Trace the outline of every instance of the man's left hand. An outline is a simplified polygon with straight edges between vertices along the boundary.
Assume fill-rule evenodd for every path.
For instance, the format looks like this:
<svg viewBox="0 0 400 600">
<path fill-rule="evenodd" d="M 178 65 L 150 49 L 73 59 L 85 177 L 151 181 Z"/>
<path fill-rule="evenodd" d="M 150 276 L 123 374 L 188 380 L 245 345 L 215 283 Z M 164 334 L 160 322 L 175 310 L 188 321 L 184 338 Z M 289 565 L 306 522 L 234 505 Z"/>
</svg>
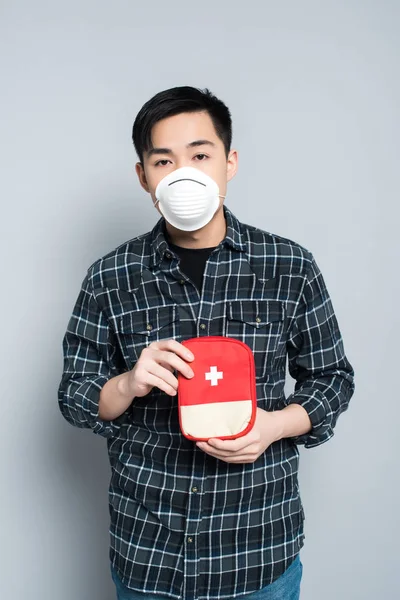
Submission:
<svg viewBox="0 0 400 600">
<path fill-rule="evenodd" d="M 269 412 L 257 407 L 256 417 L 254 425 L 250 432 L 246 435 L 234 440 L 223 440 L 216 438 L 211 438 L 206 442 L 197 442 L 197 446 L 206 453 L 214 457 L 229 463 L 254 463 L 264 451 L 274 442 L 281 438 L 281 430 L 279 420 L 273 412 Z"/>
</svg>

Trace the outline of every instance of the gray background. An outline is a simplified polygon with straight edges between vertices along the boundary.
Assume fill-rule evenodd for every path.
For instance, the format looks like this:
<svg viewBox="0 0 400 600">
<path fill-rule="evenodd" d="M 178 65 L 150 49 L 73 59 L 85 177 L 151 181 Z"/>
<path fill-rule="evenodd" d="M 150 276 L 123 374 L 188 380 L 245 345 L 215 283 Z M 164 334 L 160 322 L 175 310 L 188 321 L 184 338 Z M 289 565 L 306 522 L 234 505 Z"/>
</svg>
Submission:
<svg viewBox="0 0 400 600">
<path fill-rule="evenodd" d="M 88 264 L 124 241 L 153 227 L 158 215 L 136 181 L 130 132 L 133 119 L 143 103 L 156 92 L 175 85 L 208 86 L 230 106 L 234 121 L 234 146 L 240 150 L 240 170 L 229 188 L 227 203 L 241 220 L 300 242 L 313 252 L 324 274 L 344 337 L 346 351 L 357 372 L 357 389 L 349 411 L 340 418 L 335 437 L 326 445 L 302 453 L 301 486 L 306 512 L 306 545 L 301 557 L 305 566 L 302 600 L 391 600 L 400 596 L 398 537 L 399 466 L 397 452 L 399 409 L 397 383 L 399 323 L 397 302 L 398 292 L 399 104 L 399 3 L 394 1 L 210 2 L 152 2 L 80 0 L 61 2 L 23 0 L 0 2 L 1 78 L 1 314 L 2 320 L 1 507 L 1 556 L 0 597 L 12 600 L 111 600 L 114 596 L 109 574 L 107 489 L 109 473 L 104 440 L 66 424 L 58 410 L 56 394 L 62 367 L 61 340 Z"/>
</svg>

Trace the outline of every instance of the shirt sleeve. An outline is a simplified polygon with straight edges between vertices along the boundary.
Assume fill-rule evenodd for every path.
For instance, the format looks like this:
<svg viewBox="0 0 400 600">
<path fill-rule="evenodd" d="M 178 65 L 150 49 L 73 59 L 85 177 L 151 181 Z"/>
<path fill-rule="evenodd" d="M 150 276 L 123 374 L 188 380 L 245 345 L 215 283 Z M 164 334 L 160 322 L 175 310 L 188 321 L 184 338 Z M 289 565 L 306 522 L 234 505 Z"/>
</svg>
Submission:
<svg viewBox="0 0 400 600">
<path fill-rule="evenodd" d="M 296 380 L 294 392 L 286 400 L 285 405 L 297 403 L 307 411 L 312 424 L 312 429 L 308 434 L 292 438 L 297 444 L 304 444 L 307 449 L 318 446 L 331 438 L 339 415 L 348 408 L 349 401 L 354 392 L 354 370 L 345 355 L 343 343 L 337 320 L 333 308 L 323 277 L 312 255 L 311 260 L 300 300 L 296 308 L 292 325 L 290 329 L 287 344 L 289 374 Z"/>
<path fill-rule="evenodd" d="M 108 438 L 116 435 L 120 428 L 124 415 L 113 421 L 105 421 L 99 418 L 99 401 L 101 389 L 109 379 L 121 373 L 116 364 L 115 359 L 116 344 L 113 339 L 113 333 L 104 314 L 100 310 L 93 293 L 89 271 L 84 280 L 79 294 L 63 340 L 64 365 L 62 378 L 58 391 L 59 406 L 62 414 L 69 423 L 78 427 L 91 429 L 96 433 Z"/>
</svg>

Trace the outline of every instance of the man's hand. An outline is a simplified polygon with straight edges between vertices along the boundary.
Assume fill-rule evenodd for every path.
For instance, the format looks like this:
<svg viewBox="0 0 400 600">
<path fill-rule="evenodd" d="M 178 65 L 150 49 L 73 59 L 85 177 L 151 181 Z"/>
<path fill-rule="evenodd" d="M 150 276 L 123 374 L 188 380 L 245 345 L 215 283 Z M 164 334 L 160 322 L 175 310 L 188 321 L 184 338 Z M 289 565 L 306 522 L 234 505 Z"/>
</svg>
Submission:
<svg viewBox="0 0 400 600">
<path fill-rule="evenodd" d="M 110 421 L 120 416 L 130 405 L 135 397 L 142 397 L 146 395 L 155 387 L 172 396 L 176 395 L 178 386 L 178 380 L 173 373 L 174 370 L 178 371 L 188 378 L 194 377 L 194 373 L 188 363 L 194 359 L 193 354 L 180 343 L 173 339 L 169 339 L 151 343 L 148 347 L 143 349 L 136 364 L 132 370 L 112 378 L 103 387 L 100 394 L 99 409 L 100 418 Z"/>
<path fill-rule="evenodd" d="M 279 421 L 276 417 L 276 413 L 266 411 L 260 408 L 257 408 L 255 423 L 251 431 L 246 435 L 235 440 L 223 440 L 216 438 L 209 439 L 207 442 L 197 442 L 197 446 L 202 450 L 208 454 L 226 462 L 233 463 L 252 463 L 274 442 L 280 439 L 282 432 Z"/>
<path fill-rule="evenodd" d="M 192 353 L 180 343 L 172 339 L 152 343 L 143 350 L 135 366 L 128 374 L 126 382 L 126 390 L 134 397 L 142 397 L 148 394 L 154 386 L 172 396 L 177 394 L 178 380 L 173 373 L 174 369 L 189 379 L 194 376 L 193 371 L 186 361 L 191 361 L 195 358 Z"/>
<path fill-rule="evenodd" d="M 235 440 L 221 440 L 217 438 L 210 439 L 206 442 L 196 442 L 199 448 L 214 457 L 229 463 L 253 463 L 271 444 L 279 439 L 300 436 L 310 431 L 312 427 L 307 411 L 300 404 L 292 404 L 281 410 L 269 412 L 257 407 L 255 423 L 251 431 L 246 435 Z"/>
</svg>

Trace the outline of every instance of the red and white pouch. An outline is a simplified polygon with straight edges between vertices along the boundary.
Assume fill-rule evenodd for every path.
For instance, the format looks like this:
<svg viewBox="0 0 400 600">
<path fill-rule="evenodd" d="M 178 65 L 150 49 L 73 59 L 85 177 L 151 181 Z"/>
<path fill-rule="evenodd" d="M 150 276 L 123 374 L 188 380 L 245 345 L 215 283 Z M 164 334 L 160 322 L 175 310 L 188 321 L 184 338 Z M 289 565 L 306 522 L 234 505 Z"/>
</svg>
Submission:
<svg viewBox="0 0 400 600">
<path fill-rule="evenodd" d="M 222 336 L 208 336 L 204 337 L 191 338 L 181 343 L 194 354 L 194 360 L 189 363 L 195 374 L 190 380 L 178 372 L 178 406 L 181 431 L 186 438 L 197 441 L 213 438 L 234 439 L 247 434 L 253 427 L 257 409 L 254 355 L 248 345 L 236 339 Z"/>
</svg>

